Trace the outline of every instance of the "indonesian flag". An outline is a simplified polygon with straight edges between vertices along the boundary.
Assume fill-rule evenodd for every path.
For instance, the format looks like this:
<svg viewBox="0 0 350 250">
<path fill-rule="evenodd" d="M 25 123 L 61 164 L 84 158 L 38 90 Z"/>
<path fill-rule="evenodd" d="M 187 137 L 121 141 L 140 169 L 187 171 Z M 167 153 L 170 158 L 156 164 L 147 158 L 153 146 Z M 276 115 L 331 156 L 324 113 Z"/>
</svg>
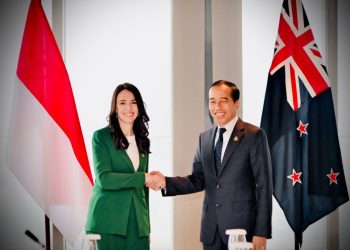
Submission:
<svg viewBox="0 0 350 250">
<path fill-rule="evenodd" d="M 41 4 L 40 0 L 32 0 L 30 5 L 25 27 L 18 63 L 17 72 L 9 134 L 7 155 L 8 165 L 10 169 L 54 224 L 68 241 L 73 243 L 84 226 L 93 183 L 85 146 L 69 78 L 63 61 Z"/>
</svg>

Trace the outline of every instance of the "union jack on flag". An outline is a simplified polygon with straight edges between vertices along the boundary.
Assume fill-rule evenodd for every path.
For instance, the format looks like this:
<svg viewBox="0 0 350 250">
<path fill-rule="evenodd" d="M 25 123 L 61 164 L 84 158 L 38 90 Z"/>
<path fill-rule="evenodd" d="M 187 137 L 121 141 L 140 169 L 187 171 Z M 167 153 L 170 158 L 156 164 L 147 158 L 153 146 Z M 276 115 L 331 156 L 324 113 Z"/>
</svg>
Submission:
<svg viewBox="0 0 350 250">
<path fill-rule="evenodd" d="M 294 0 L 284 1 L 281 14 L 277 40 L 276 40 L 274 57 L 270 69 L 270 74 L 273 74 L 282 67 L 285 67 L 286 93 L 288 102 L 295 112 L 301 105 L 300 94 L 300 90 L 298 82 L 298 78 L 300 78 L 312 98 L 330 87 L 330 81 L 319 50 L 316 44 L 310 25 L 306 16 L 304 8 L 301 1 Z"/>
<path fill-rule="evenodd" d="M 274 195 L 282 209 L 289 224 L 295 234 L 297 244 L 301 245 L 303 232 L 313 223 L 330 213 L 349 200 L 338 137 L 334 108 L 329 78 L 319 50 L 317 46 L 304 8 L 300 0 L 284 0 L 279 22 L 278 36 L 275 45 L 274 55 L 268 76 L 261 126 L 265 130 L 268 140 L 272 160 Z"/>
</svg>

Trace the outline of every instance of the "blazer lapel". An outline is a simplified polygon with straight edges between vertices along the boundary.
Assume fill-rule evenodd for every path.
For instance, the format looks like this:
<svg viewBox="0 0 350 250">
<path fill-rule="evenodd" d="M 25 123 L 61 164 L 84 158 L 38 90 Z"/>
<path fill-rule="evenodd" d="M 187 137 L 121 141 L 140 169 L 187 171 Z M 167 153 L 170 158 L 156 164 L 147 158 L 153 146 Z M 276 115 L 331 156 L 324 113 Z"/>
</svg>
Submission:
<svg viewBox="0 0 350 250">
<path fill-rule="evenodd" d="M 142 153 L 139 153 L 139 165 L 137 169 L 137 172 L 145 172 L 147 164 L 147 155 Z M 120 157 L 126 164 L 126 166 L 130 168 L 134 173 L 135 171 L 135 170 L 132 162 L 130 158 L 125 150 L 120 150 Z"/>
<path fill-rule="evenodd" d="M 244 135 L 243 133 L 244 127 L 242 120 L 239 118 L 231 135 L 226 149 L 224 155 L 222 162 L 222 165 L 218 174 L 218 178 L 227 164 L 227 163 L 231 156 L 238 146 Z"/>
<path fill-rule="evenodd" d="M 125 162 L 128 167 L 130 167 L 134 172 L 135 170 L 134 168 L 131 160 L 127 154 L 125 150 L 120 150 L 120 155 L 121 159 Z"/>
<path fill-rule="evenodd" d="M 146 170 L 146 154 L 142 153 L 139 153 L 139 165 L 137 171 L 138 172 L 145 172 Z"/>
</svg>

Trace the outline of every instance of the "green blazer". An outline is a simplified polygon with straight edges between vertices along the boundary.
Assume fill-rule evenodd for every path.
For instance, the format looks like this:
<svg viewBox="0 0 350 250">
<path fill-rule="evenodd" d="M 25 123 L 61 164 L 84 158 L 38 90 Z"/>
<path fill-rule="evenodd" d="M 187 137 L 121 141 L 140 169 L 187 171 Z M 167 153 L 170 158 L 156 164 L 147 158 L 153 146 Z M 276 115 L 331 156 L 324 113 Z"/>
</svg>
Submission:
<svg viewBox="0 0 350 250">
<path fill-rule="evenodd" d="M 135 208 L 139 236 L 149 236 L 150 231 L 149 214 L 149 190 L 144 186 L 145 180 L 144 173 L 148 171 L 148 154 L 140 154 L 139 167 L 136 173 L 133 166 L 125 150 L 117 150 L 108 127 L 105 128 L 95 131 L 92 142 L 94 168 L 96 177 L 93 190 L 93 194 L 90 202 L 85 231 L 90 232 L 124 235 L 127 235 L 127 229 L 130 210 Z"/>
</svg>

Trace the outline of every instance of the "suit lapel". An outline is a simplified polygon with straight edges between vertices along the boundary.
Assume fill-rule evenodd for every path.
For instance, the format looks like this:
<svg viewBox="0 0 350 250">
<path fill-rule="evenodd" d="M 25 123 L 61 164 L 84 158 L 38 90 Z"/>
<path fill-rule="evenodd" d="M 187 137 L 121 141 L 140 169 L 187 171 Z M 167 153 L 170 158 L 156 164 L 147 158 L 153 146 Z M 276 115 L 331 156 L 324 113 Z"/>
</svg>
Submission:
<svg viewBox="0 0 350 250">
<path fill-rule="evenodd" d="M 208 134 L 204 138 L 203 143 L 202 141 L 203 149 L 203 154 L 205 157 L 205 162 L 208 164 L 203 164 L 208 166 L 208 171 L 209 171 L 211 175 L 216 176 L 216 172 L 214 156 L 214 150 L 215 136 L 217 128 L 217 126 L 216 126 L 211 129 L 210 130 Z"/>
<path fill-rule="evenodd" d="M 222 165 L 218 174 L 218 176 L 219 178 L 223 170 L 226 166 L 228 161 L 233 153 L 236 149 L 240 143 L 244 135 L 243 133 L 244 127 L 244 125 L 241 119 L 239 118 L 231 135 L 229 139 L 228 145 L 227 145 L 222 162 Z"/>
</svg>

